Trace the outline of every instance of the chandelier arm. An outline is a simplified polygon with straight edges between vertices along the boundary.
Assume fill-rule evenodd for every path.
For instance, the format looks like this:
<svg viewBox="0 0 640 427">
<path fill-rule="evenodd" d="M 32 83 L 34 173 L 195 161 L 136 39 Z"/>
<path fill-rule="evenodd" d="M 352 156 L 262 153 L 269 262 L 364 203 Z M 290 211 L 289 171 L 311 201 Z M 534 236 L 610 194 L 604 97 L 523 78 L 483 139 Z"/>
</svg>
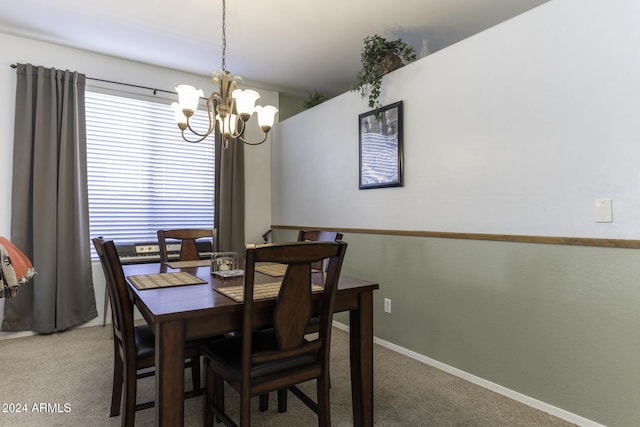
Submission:
<svg viewBox="0 0 640 427">
<path fill-rule="evenodd" d="M 208 128 L 205 133 L 201 133 L 197 131 L 191 127 L 191 121 L 189 117 L 187 119 L 187 128 L 195 135 L 201 137 L 197 142 L 201 141 L 212 133 L 215 127 L 215 119 L 212 120 L 212 109 L 210 99 L 207 99 L 207 106 Z M 188 142 L 194 142 L 185 138 L 183 129 L 182 134 L 184 140 Z"/>
<path fill-rule="evenodd" d="M 181 131 L 183 140 L 189 143 L 197 143 L 201 142 L 205 139 L 210 135 L 210 133 L 205 135 L 201 136 L 201 138 L 192 140 L 188 139 L 185 135 L 185 130 L 183 130 Z M 190 128 L 191 132 L 193 132 Z M 198 135 L 200 134 L 195 134 Z"/>
<path fill-rule="evenodd" d="M 188 117 L 187 122 L 187 129 L 188 129 L 195 135 L 201 137 L 200 141 L 207 137 L 208 136 L 212 133 L 215 125 L 215 123 L 212 123 L 211 118 L 209 115 L 209 126 L 206 132 L 205 133 L 201 133 L 197 131 L 191 127 L 190 119 Z M 187 140 L 184 136 L 184 131 L 182 131 L 183 135 L 183 139 Z"/>
<path fill-rule="evenodd" d="M 236 117 L 236 130 L 234 135 L 232 135 L 234 139 L 235 138 L 239 138 L 244 134 L 245 128 L 245 122 L 238 117 Z"/>
<path fill-rule="evenodd" d="M 262 140 L 258 142 L 250 141 L 244 139 L 242 135 L 239 135 L 238 138 L 239 139 L 246 144 L 251 145 L 259 145 L 265 142 L 267 138 L 268 134 L 264 132 L 264 136 Z"/>
</svg>

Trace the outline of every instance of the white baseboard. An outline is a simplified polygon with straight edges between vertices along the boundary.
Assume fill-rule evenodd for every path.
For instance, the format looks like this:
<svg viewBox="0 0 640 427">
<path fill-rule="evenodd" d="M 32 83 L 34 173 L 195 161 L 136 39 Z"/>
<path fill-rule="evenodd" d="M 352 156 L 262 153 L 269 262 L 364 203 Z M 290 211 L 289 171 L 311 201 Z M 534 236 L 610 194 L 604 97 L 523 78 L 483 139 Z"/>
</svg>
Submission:
<svg viewBox="0 0 640 427">
<path fill-rule="evenodd" d="M 32 331 L 22 331 L 20 332 L 0 332 L 0 340 L 6 340 L 15 338 L 19 338 L 37 335 L 38 334 Z"/>
<path fill-rule="evenodd" d="M 374 343 L 386 348 L 431 366 L 499 394 L 538 410 L 549 414 L 566 421 L 584 427 L 607 427 L 601 424 L 538 400 L 523 394 L 484 379 L 433 359 L 381 339 L 374 337 Z M 334 320 L 333 326 L 348 333 L 349 331 L 349 326 Z"/>
</svg>

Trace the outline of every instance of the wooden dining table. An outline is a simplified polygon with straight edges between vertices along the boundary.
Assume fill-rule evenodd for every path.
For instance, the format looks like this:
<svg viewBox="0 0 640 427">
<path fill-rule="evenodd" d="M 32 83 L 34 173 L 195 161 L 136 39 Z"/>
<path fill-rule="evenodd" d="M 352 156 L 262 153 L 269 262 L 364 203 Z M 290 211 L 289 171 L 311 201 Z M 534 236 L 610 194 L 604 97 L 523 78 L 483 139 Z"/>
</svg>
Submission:
<svg viewBox="0 0 640 427">
<path fill-rule="evenodd" d="M 169 263 L 172 267 L 161 263 L 133 264 L 123 266 L 134 303 L 155 334 L 155 400 L 155 424 L 159 426 L 182 426 L 184 422 L 184 342 L 188 340 L 201 339 L 235 331 L 241 330 L 243 305 L 215 290 L 215 288 L 242 284 L 242 277 L 221 278 L 211 274 L 210 264 L 202 262 L 207 265 L 191 266 L 196 263 Z M 339 281 L 335 302 L 335 312 L 349 312 L 350 363 L 353 415 L 353 425 L 358 426 L 373 426 L 373 291 L 379 288 L 378 283 L 342 276 Z M 204 283 L 144 289 L 138 289 L 130 278 L 143 276 L 183 272 L 200 279 Z M 273 304 L 267 301 L 259 306 L 266 326 L 269 321 Z M 256 282 L 273 282 L 274 278 L 266 274 L 256 273 Z"/>
</svg>

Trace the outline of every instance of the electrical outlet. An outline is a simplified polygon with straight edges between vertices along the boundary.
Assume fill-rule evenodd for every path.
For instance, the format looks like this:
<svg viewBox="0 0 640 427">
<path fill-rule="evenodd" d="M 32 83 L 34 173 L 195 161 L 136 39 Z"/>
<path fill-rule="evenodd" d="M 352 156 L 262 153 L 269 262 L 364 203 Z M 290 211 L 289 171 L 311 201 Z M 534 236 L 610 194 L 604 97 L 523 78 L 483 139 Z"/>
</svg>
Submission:
<svg viewBox="0 0 640 427">
<path fill-rule="evenodd" d="M 384 298 L 384 312 L 390 314 L 391 312 L 391 299 L 387 298 Z"/>
</svg>

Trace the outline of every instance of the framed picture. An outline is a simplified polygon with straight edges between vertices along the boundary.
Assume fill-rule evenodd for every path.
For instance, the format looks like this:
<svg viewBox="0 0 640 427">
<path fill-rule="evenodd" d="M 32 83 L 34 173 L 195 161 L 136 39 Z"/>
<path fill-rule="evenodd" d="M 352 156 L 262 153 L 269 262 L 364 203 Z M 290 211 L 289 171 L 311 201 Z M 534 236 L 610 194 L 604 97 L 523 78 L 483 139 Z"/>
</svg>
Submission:
<svg viewBox="0 0 640 427">
<path fill-rule="evenodd" d="M 402 141 L 402 101 L 359 115 L 359 159 L 360 165 L 359 180 L 359 189 L 365 189 L 402 186 L 402 166 L 403 162 Z"/>
</svg>

